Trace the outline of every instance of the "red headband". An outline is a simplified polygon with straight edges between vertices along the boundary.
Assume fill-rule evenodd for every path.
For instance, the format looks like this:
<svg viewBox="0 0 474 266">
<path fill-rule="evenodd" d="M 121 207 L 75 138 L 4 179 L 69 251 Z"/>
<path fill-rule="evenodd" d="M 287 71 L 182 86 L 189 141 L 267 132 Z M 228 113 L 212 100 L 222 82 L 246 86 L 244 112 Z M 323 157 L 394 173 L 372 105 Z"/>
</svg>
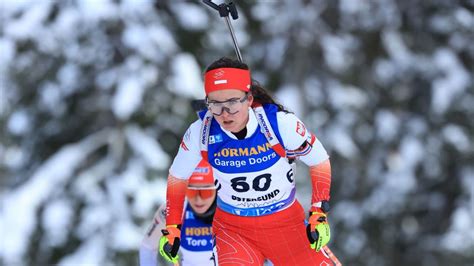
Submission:
<svg viewBox="0 0 474 266">
<path fill-rule="evenodd" d="M 219 68 L 207 72 L 205 75 L 205 91 L 206 95 L 214 91 L 228 89 L 234 89 L 241 90 L 247 93 L 250 89 L 251 79 L 249 70 L 240 69 L 236 68 Z"/>
</svg>

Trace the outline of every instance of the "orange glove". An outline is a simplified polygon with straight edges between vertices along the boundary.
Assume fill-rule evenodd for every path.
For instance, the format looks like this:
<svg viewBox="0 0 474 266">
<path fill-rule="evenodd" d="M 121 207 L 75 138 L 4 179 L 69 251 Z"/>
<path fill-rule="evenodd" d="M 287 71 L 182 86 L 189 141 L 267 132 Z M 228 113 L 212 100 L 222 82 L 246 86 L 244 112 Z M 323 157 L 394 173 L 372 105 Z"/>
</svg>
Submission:
<svg viewBox="0 0 474 266">
<path fill-rule="evenodd" d="M 167 228 L 162 230 L 163 235 L 160 239 L 159 246 L 160 255 L 170 262 L 175 264 L 178 263 L 179 259 L 178 251 L 180 246 L 180 238 L 181 230 L 180 232 L 181 225 L 168 225 Z"/>
<path fill-rule="evenodd" d="M 321 212 L 310 212 L 310 216 L 306 230 L 307 230 L 307 236 L 309 240 L 311 248 L 316 250 L 316 252 L 319 252 L 321 248 L 327 244 L 330 240 L 330 228 L 327 220 L 327 216 L 324 212 L 320 211 Z"/>
</svg>

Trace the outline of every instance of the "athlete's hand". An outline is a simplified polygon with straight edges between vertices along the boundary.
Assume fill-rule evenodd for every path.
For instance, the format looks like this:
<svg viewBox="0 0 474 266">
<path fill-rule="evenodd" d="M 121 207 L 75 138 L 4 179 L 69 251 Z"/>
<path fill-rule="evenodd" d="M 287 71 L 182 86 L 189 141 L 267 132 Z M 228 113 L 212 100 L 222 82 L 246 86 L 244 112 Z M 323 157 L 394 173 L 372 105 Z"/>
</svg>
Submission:
<svg viewBox="0 0 474 266">
<path fill-rule="evenodd" d="M 317 211 L 315 212 L 310 212 L 309 222 L 307 226 L 307 236 L 309 240 L 311 248 L 316 250 L 316 252 L 319 252 L 321 248 L 327 244 L 330 240 L 330 228 L 327 219 L 327 215 L 321 211 Z"/>
<path fill-rule="evenodd" d="M 160 255 L 166 259 L 169 262 L 176 264 L 179 260 L 178 250 L 180 245 L 180 230 L 178 225 L 168 225 L 167 228 L 162 230 L 163 235 L 160 239 L 159 246 Z"/>
</svg>

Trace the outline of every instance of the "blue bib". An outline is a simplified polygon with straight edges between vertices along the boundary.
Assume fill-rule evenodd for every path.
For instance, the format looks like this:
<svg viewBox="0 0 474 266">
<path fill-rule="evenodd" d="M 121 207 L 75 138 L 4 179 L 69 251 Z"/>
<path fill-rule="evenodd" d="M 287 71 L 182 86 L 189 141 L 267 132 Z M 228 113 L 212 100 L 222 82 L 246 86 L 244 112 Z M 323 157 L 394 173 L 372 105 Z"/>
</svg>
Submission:
<svg viewBox="0 0 474 266">
<path fill-rule="evenodd" d="M 212 118 L 209 130 L 209 135 L 207 149 L 209 162 L 214 169 L 214 174 L 218 188 L 217 206 L 226 212 L 242 216 L 256 216 L 267 215 L 281 210 L 291 205 L 295 198 L 295 188 L 292 169 L 286 158 L 278 155 L 269 142 L 265 134 L 269 132 L 267 127 L 262 130 L 260 123 L 250 137 L 240 140 L 231 138 L 223 131 L 216 120 Z M 277 139 L 283 145 L 278 128 L 276 115 L 278 110 L 276 105 L 268 104 L 263 106 L 265 113 Z M 202 112 L 199 117 L 204 118 L 206 113 Z"/>
<path fill-rule="evenodd" d="M 189 204 L 187 204 L 185 211 L 183 225 L 181 231 L 181 247 L 186 250 L 193 251 L 212 251 L 212 245 L 211 238 L 212 240 L 211 228 L 211 224 L 205 223 L 200 220 L 195 218 L 194 214 Z"/>
</svg>

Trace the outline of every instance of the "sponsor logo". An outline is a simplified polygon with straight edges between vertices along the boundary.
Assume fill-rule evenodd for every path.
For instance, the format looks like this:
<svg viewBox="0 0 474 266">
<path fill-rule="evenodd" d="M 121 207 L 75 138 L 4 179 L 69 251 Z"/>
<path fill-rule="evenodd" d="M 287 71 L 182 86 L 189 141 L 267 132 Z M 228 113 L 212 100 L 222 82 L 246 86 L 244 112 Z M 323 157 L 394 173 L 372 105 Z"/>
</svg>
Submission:
<svg viewBox="0 0 474 266">
<path fill-rule="evenodd" d="M 186 227 L 185 231 L 185 235 L 188 236 L 204 236 L 211 235 L 212 231 L 210 226 L 208 227 Z"/>
<path fill-rule="evenodd" d="M 208 244 L 208 240 L 204 239 L 194 239 L 191 237 L 185 237 L 187 245 L 194 247 L 203 247 L 207 245 Z"/>
<path fill-rule="evenodd" d="M 193 212 L 187 211 L 185 213 L 185 218 L 188 219 L 195 219 Z"/>
<path fill-rule="evenodd" d="M 211 144 L 218 143 L 223 141 L 222 135 L 220 134 L 216 134 L 218 135 L 213 135 L 209 136 L 209 144 Z"/>
<path fill-rule="evenodd" d="M 225 72 L 225 71 L 221 69 L 217 71 L 213 74 L 214 79 L 218 79 L 224 76 Z"/>
<path fill-rule="evenodd" d="M 297 121 L 296 132 L 300 135 L 304 137 L 306 133 L 306 130 L 304 124 L 303 124 L 299 121 Z"/>
<path fill-rule="evenodd" d="M 270 150 L 272 150 L 272 147 L 270 143 L 266 142 L 266 143 L 261 145 L 257 145 L 256 147 L 234 148 L 224 148 L 222 149 L 218 152 L 214 154 L 214 157 L 231 157 L 248 156 L 259 155 L 260 153 L 264 153 Z"/>
<path fill-rule="evenodd" d="M 195 167 L 194 173 L 200 173 L 205 174 L 209 173 L 209 168 L 207 167 L 197 167 L 196 169 Z"/>
<path fill-rule="evenodd" d="M 263 132 L 266 136 L 269 141 L 273 140 L 273 138 L 272 133 L 271 133 L 269 128 L 262 114 L 260 113 L 258 113 L 257 118 L 259 119 L 260 123 L 261 126 L 262 124 L 263 130 L 262 128 Z"/>
<path fill-rule="evenodd" d="M 277 189 L 273 191 L 272 192 L 262 196 L 260 196 L 256 198 L 248 198 L 238 197 L 234 195 L 232 195 L 232 200 L 234 200 L 240 202 L 247 202 L 262 201 L 266 201 L 272 199 L 278 195 L 280 191 L 280 190 Z M 274 202 L 269 202 L 271 203 L 266 203 L 262 205 L 264 206 Z"/>
<path fill-rule="evenodd" d="M 209 124 L 211 120 L 212 117 L 211 116 L 203 118 L 206 120 L 203 121 L 204 125 L 202 133 L 201 143 L 204 145 L 206 144 L 206 138 L 207 132 L 209 129 Z"/>
<path fill-rule="evenodd" d="M 221 160 L 218 158 L 214 158 L 214 163 L 218 166 L 231 167 L 235 167 L 239 168 L 247 165 L 247 164 L 246 160 Z"/>
</svg>

